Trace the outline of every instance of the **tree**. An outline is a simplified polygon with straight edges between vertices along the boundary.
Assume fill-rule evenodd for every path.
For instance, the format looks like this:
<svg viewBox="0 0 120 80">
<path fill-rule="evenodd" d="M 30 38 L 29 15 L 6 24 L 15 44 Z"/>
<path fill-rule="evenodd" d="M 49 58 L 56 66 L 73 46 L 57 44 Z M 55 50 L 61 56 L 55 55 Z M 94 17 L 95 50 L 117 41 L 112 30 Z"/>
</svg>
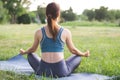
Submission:
<svg viewBox="0 0 120 80">
<path fill-rule="evenodd" d="M 96 20 L 101 21 L 106 19 L 108 10 L 106 9 L 109 9 L 103 6 L 101 6 L 100 9 L 95 9 L 95 18 Z"/>
<path fill-rule="evenodd" d="M 82 14 L 88 17 L 88 20 L 91 21 L 95 18 L 95 13 L 93 9 L 89 10 L 87 9 L 86 8 Z"/>
<path fill-rule="evenodd" d="M 109 10 L 107 14 L 107 18 L 106 19 L 107 21 L 111 21 L 111 22 L 115 21 L 116 17 L 115 19 L 116 11 L 114 10 Z"/>
<path fill-rule="evenodd" d="M 39 18 L 40 18 L 41 22 L 41 23 L 45 23 L 45 18 L 46 18 L 45 14 L 46 10 L 45 7 L 38 6 L 37 10 Z"/>
<path fill-rule="evenodd" d="M 120 10 L 116 10 L 115 14 L 115 18 L 118 19 L 120 19 Z"/>
<path fill-rule="evenodd" d="M 28 13 L 30 14 L 29 15 L 31 19 L 32 24 L 33 23 L 40 23 L 39 16 L 37 15 L 37 11 L 32 11 Z"/>
<path fill-rule="evenodd" d="M 71 21 L 76 20 L 77 16 L 76 18 L 77 15 L 74 13 L 73 12 L 72 8 L 70 6 L 69 10 L 66 10 L 61 12 L 61 16 L 63 17 L 65 21 Z"/>
<path fill-rule="evenodd" d="M 9 20 L 8 12 L 3 6 L 3 4 L 0 0 L 0 23 L 4 23 L 7 22 L 8 18 Z"/>
<path fill-rule="evenodd" d="M 29 4 L 30 6 L 30 1 L 28 0 L 2 0 L 4 7 L 5 8 L 7 9 L 9 14 L 11 17 L 11 23 L 16 23 L 17 21 L 17 16 L 19 16 L 25 13 L 26 13 L 26 9 L 22 6 L 26 4 L 27 6 L 26 7 L 28 7 Z"/>
<path fill-rule="evenodd" d="M 104 20 L 112 22 L 118 22 L 119 25 L 120 23 L 120 10 L 114 10 L 116 9 L 110 10 L 107 9 L 109 8 L 102 6 L 98 9 L 94 9 L 96 10 L 90 9 L 92 10 L 85 9 L 82 14 L 82 15 L 87 16 L 88 20 L 90 21 L 94 19 L 100 21 Z"/>
<path fill-rule="evenodd" d="M 115 14 L 115 18 L 117 22 L 118 26 L 120 26 L 120 10 L 116 10 Z"/>
</svg>

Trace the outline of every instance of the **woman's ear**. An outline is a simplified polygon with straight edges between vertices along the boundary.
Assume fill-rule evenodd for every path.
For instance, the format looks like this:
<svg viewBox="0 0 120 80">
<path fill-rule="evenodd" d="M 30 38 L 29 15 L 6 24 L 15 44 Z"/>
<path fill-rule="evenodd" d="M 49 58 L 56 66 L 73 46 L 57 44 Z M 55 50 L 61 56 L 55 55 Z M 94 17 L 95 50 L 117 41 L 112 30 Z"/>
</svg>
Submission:
<svg viewBox="0 0 120 80">
<path fill-rule="evenodd" d="M 59 24 L 60 20 L 60 16 L 57 17 L 57 21 Z"/>
</svg>

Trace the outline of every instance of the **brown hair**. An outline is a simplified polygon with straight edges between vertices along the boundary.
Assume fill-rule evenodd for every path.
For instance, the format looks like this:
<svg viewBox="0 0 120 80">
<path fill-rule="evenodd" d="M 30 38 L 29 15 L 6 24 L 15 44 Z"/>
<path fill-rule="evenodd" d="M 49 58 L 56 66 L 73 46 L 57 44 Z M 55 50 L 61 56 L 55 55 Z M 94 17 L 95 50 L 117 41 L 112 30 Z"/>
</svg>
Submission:
<svg viewBox="0 0 120 80">
<path fill-rule="evenodd" d="M 54 2 L 50 3 L 49 3 L 46 8 L 46 10 L 47 22 L 49 30 L 53 37 L 53 40 L 55 40 L 58 32 L 57 27 L 53 21 L 53 20 L 57 19 L 57 18 L 60 14 L 60 9 L 59 5 Z"/>
</svg>

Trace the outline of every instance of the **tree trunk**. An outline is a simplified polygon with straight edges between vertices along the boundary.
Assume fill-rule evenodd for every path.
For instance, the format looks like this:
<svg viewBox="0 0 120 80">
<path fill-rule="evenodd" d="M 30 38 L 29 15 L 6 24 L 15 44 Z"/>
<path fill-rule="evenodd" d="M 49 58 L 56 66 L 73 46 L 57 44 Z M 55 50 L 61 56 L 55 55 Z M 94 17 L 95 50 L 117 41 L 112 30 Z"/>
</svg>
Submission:
<svg viewBox="0 0 120 80">
<path fill-rule="evenodd" d="M 12 14 L 11 17 L 11 24 L 16 24 L 17 21 L 16 16 L 17 15 Z"/>
</svg>

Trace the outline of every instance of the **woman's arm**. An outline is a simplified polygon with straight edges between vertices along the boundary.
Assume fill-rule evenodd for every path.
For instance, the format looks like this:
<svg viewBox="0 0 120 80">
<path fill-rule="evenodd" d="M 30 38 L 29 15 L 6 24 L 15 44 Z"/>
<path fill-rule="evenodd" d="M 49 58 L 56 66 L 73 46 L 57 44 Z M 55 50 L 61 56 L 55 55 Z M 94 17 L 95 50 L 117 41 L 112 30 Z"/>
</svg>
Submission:
<svg viewBox="0 0 120 80">
<path fill-rule="evenodd" d="M 20 49 L 20 53 L 22 54 L 26 54 L 35 52 L 38 47 L 41 37 L 41 30 L 37 30 L 35 33 L 34 38 L 34 42 L 32 46 L 33 47 L 31 47 L 27 50 L 26 51 L 22 49 Z"/>
<path fill-rule="evenodd" d="M 72 38 L 71 32 L 67 29 L 66 30 L 66 36 L 67 34 L 66 39 L 66 44 L 70 52 L 77 55 L 86 57 L 90 56 L 90 52 L 89 51 L 83 52 L 82 52 L 75 47 L 73 43 Z"/>
</svg>

